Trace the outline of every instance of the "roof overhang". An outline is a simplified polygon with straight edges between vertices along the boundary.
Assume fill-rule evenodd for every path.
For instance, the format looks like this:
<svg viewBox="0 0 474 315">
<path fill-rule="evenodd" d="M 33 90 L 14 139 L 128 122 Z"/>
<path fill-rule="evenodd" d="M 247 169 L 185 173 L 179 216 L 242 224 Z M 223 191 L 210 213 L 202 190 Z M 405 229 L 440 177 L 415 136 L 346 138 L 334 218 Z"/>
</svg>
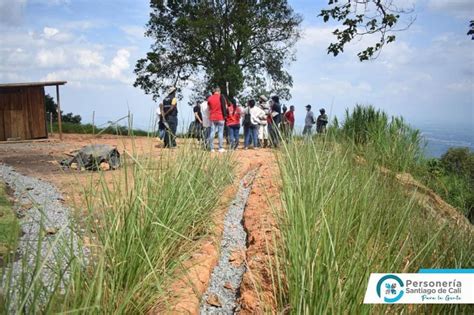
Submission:
<svg viewBox="0 0 474 315">
<path fill-rule="evenodd" d="M 38 82 L 18 83 L 10 83 L 0 84 L 0 88 L 28 87 L 45 86 L 54 86 L 63 85 L 67 83 L 67 81 L 49 81 L 45 82 Z"/>
</svg>

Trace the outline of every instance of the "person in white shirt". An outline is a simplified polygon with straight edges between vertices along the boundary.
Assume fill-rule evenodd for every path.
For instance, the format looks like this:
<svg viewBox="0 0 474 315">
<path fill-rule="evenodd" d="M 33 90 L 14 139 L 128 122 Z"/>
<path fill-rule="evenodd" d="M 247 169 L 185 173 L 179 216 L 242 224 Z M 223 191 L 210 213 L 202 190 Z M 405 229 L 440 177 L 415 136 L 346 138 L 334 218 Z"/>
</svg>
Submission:
<svg viewBox="0 0 474 315">
<path fill-rule="evenodd" d="M 265 119 L 260 122 L 258 130 L 258 134 L 259 146 L 262 147 L 266 147 L 268 144 L 268 124 L 267 119 Z M 260 94 L 259 99 L 259 103 L 257 107 L 258 107 L 268 116 L 270 112 L 270 105 L 266 96 Z"/>
<path fill-rule="evenodd" d="M 164 139 L 166 127 L 163 122 L 163 118 L 161 114 L 161 110 L 159 105 L 156 110 L 157 119 L 158 125 L 158 136 L 160 140 L 162 140 Z"/>
<path fill-rule="evenodd" d="M 248 149 L 249 145 L 252 143 L 254 148 L 258 148 L 258 129 L 262 121 L 265 120 L 266 122 L 266 114 L 259 106 L 255 106 L 255 100 L 250 100 L 247 107 L 244 112 L 244 128 L 248 129 L 245 134 L 244 145 L 244 149 Z"/>
<path fill-rule="evenodd" d="M 209 109 L 208 107 L 207 96 L 205 100 L 200 104 L 200 106 L 202 117 L 202 123 L 203 129 L 202 127 L 203 133 L 203 139 L 207 140 L 203 141 L 205 149 L 209 149 L 209 145 L 208 140 L 210 135 L 211 123 L 209 115 Z"/>
</svg>

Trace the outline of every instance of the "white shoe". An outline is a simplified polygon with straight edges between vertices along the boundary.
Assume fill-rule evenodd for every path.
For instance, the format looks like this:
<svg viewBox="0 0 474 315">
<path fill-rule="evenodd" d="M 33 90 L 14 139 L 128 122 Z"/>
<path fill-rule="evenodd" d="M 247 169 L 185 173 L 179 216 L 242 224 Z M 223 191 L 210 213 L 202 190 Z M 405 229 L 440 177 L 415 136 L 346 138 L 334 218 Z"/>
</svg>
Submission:
<svg viewBox="0 0 474 315">
<path fill-rule="evenodd" d="M 219 153 L 223 153 L 227 151 L 226 150 L 222 148 L 218 150 Z"/>
</svg>

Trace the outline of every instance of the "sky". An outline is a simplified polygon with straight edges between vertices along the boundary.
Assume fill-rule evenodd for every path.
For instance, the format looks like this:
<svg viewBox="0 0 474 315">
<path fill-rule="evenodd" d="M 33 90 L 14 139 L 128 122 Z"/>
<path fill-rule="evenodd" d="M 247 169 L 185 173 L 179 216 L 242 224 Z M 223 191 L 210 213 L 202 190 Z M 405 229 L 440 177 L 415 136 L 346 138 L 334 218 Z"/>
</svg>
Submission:
<svg viewBox="0 0 474 315">
<path fill-rule="evenodd" d="M 292 98 L 286 105 L 295 105 L 297 125 L 302 125 L 305 113 L 304 106 L 311 103 L 316 110 L 324 106 L 331 117 L 343 118 L 344 110 L 358 104 L 371 104 L 393 115 L 401 115 L 414 126 L 433 125 L 450 125 L 465 128 L 474 134 L 474 41 L 467 35 L 469 20 L 474 17 L 474 0 L 393 0 L 402 6 L 414 9 L 415 22 L 407 31 L 397 33 L 397 40 L 384 48 L 377 60 L 360 63 L 356 53 L 371 43 L 371 37 L 358 40 L 348 46 L 342 55 L 335 57 L 326 53 L 327 46 L 333 39 L 332 31 L 338 25 L 323 23 L 317 15 L 327 1 L 303 1 L 289 1 L 290 5 L 303 17 L 302 29 L 303 35 L 295 47 L 296 61 L 286 66 L 293 78 Z M 93 111 L 98 125 L 121 118 L 131 110 L 135 127 L 147 129 L 157 105 L 152 98 L 133 86 L 135 78 L 133 71 L 136 61 L 145 56 L 152 42 L 144 33 L 150 10 L 148 0 L 0 0 L 0 83 L 64 80 L 69 82 L 60 89 L 62 110 L 82 115 L 84 122 L 91 122 Z M 187 99 L 189 93 L 185 90 L 180 105 L 180 126 L 187 125 L 193 115 Z M 55 88 L 46 88 L 46 92 L 55 97 Z"/>
</svg>

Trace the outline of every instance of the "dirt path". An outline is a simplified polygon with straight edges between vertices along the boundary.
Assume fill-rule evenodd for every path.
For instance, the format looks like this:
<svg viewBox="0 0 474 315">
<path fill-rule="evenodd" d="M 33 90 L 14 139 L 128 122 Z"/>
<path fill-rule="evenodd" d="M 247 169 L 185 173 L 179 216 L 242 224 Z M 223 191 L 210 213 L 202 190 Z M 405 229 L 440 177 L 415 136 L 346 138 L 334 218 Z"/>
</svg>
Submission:
<svg viewBox="0 0 474 315">
<path fill-rule="evenodd" d="M 248 247 L 244 259 L 246 269 L 240 290 L 240 313 L 249 314 L 275 312 L 276 304 L 274 297 L 272 280 L 269 265 L 273 258 L 273 247 L 272 232 L 276 230 L 275 220 L 273 216 L 273 207 L 280 207 L 279 191 L 280 185 L 279 173 L 274 151 L 270 150 L 238 150 L 233 154 L 236 161 L 235 183 L 226 189 L 212 219 L 215 226 L 211 236 L 202 240 L 189 260 L 184 263 L 184 273 L 180 273 L 177 280 L 171 284 L 169 298 L 165 301 L 159 301 L 157 305 L 150 313 L 155 314 L 165 313 L 180 314 L 198 314 L 201 298 L 208 286 L 211 274 L 219 257 L 219 244 L 221 239 L 224 216 L 230 203 L 235 196 L 238 183 L 249 170 L 259 167 L 258 175 L 255 180 L 244 213 L 243 224 L 247 234 L 247 243 Z"/>
<path fill-rule="evenodd" d="M 248 234 L 248 248 L 246 254 L 246 260 L 247 270 L 244 275 L 241 287 L 241 296 L 240 300 L 241 308 L 240 314 L 251 314 L 276 313 L 276 305 L 273 282 L 270 267 L 274 257 L 274 236 L 279 234 L 278 233 L 274 216 L 274 211 L 281 209 L 280 193 L 281 183 L 277 162 L 273 151 L 265 150 L 256 152 L 253 156 L 241 156 L 241 163 L 249 163 L 249 161 L 258 161 L 262 163 L 258 176 L 255 181 L 244 215 L 244 227 Z"/>
</svg>

